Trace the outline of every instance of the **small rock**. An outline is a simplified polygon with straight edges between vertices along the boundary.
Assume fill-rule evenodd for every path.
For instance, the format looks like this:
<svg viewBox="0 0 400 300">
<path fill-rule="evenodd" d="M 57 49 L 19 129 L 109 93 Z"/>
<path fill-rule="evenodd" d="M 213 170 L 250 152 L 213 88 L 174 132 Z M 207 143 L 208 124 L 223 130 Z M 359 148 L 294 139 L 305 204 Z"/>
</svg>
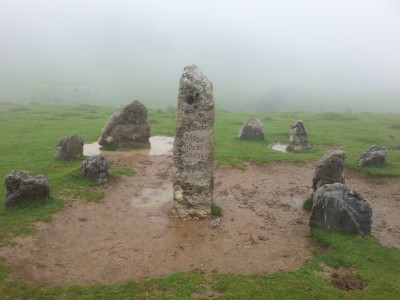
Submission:
<svg viewBox="0 0 400 300">
<path fill-rule="evenodd" d="M 358 165 L 361 167 L 379 167 L 384 165 L 386 160 L 387 152 L 387 148 L 379 146 L 373 145 L 375 146 L 370 147 L 367 151 L 362 153 L 359 158 Z"/>
<path fill-rule="evenodd" d="M 5 203 L 6 206 L 10 206 L 15 205 L 21 203 L 32 201 L 41 201 L 50 198 L 50 191 L 47 179 L 41 175 L 33 177 L 22 171 L 18 171 L 12 170 L 5 178 L 5 184 L 7 192 Z"/>
<path fill-rule="evenodd" d="M 265 138 L 265 129 L 263 124 L 260 119 L 253 118 L 249 118 L 249 119 L 245 121 L 239 131 L 238 136 L 241 139 L 252 139 L 254 140 L 261 139 L 261 140 Z"/>
<path fill-rule="evenodd" d="M 81 166 L 80 164 L 80 169 L 85 176 L 94 180 L 100 182 L 106 181 L 108 178 L 108 171 L 109 167 L 107 159 L 101 154 L 97 155 L 95 155 L 82 162 Z"/>
<path fill-rule="evenodd" d="M 212 222 L 209 223 L 209 227 L 213 229 L 215 229 L 220 226 L 221 220 L 221 218 L 217 218 L 210 221 Z"/>
<path fill-rule="evenodd" d="M 57 160 L 72 160 L 80 157 L 83 155 L 83 151 L 84 141 L 82 137 L 78 135 L 70 135 L 72 136 L 67 136 L 63 137 L 59 140 L 57 149 L 56 154 L 55 156 Z"/>
</svg>

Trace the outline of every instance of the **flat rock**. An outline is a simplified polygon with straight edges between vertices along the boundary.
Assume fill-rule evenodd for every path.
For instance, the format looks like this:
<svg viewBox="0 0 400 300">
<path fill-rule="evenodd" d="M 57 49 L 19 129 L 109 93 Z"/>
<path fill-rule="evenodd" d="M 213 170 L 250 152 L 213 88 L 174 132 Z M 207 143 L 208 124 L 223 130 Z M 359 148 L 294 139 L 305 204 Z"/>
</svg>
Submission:
<svg viewBox="0 0 400 300">
<path fill-rule="evenodd" d="M 33 201 L 42 201 L 50 198 L 50 191 L 47 179 L 44 176 L 40 175 L 34 177 L 27 174 L 26 172 L 12 170 L 5 178 L 5 184 L 7 192 L 5 203 L 6 206 L 11 206 L 16 205 L 22 203 Z"/>
<path fill-rule="evenodd" d="M 250 118 L 244 122 L 241 127 L 237 136 L 241 139 L 261 140 L 265 138 L 265 129 L 263 123 L 258 119 L 254 118 Z"/>
<path fill-rule="evenodd" d="M 351 189 L 340 183 L 335 183 L 333 184 L 327 184 L 319 188 L 314 194 L 314 201 L 310 221 L 310 228 L 328 228 L 342 230 L 363 236 L 371 235 L 372 215 L 372 210 L 369 203 L 364 199 L 360 193 L 355 190 Z"/>
<path fill-rule="evenodd" d="M 85 176 L 95 181 L 102 182 L 107 180 L 108 178 L 108 173 L 109 165 L 107 159 L 101 154 L 100 154 L 89 157 L 87 160 L 83 161 L 81 165 L 80 164 L 80 169 Z"/>
<path fill-rule="evenodd" d="M 373 145 L 375 146 L 370 147 L 367 151 L 362 153 L 359 158 L 358 165 L 362 167 L 380 167 L 384 165 L 386 160 L 387 154 L 387 148 L 379 146 Z"/>
<path fill-rule="evenodd" d="M 326 184 L 340 183 L 345 184 L 345 177 L 343 172 L 345 165 L 345 160 L 346 156 L 344 151 L 336 150 L 338 151 L 331 151 L 324 156 L 319 160 L 317 164 L 312 182 L 313 182 L 313 191 L 315 191 L 322 186 Z"/>
<path fill-rule="evenodd" d="M 107 121 L 101 132 L 101 136 L 98 140 L 99 145 L 109 148 L 149 148 L 150 144 L 149 140 L 150 136 L 150 126 L 147 117 L 147 108 L 140 102 L 136 100 L 122 108 L 111 116 Z"/>
<path fill-rule="evenodd" d="M 72 160 L 80 157 L 83 155 L 83 151 L 84 141 L 82 137 L 78 135 L 70 135 L 72 136 L 67 136 L 63 137 L 59 140 L 57 149 L 56 154 L 55 156 L 57 160 Z"/>
</svg>

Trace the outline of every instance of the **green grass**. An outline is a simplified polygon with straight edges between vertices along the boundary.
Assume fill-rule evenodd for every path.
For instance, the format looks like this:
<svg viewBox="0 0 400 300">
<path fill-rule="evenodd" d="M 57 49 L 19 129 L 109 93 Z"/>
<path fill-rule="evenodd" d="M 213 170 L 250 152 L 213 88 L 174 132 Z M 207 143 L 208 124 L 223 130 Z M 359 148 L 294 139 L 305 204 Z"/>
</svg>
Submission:
<svg viewBox="0 0 400 300">
<path fill-rule="evenodd" d="M 396 299 L 400 293 L 400 251 L 381 246 L 374 238 L 361 238 L 342 233 L 316 229 L 309 237 L 310 245 L 324 245 L 325 252 L 314 248 L 315 255 L 304 266 L 293 272 L 279 272 L 268 275 L 253 275 L 249 276 L 220 273 L 216 270 L 210 273 L 195 270 L 185 273 L 175 273 L 159 278 L 132 281 L 116 285 L 66 286 L 42 286 L 14 279 L 8 276 L 11 270 L 0 260 L 0 299 L 184 299 L 194 297 L 206 299 L 212 296 L 222 299 Z M 345 150 L 347 156 L 346 167 L 375 176 L 400 176 L 400 151 L 393 148 L 400 146 L 400 114 L 394 114 L 282 113 L 254 114 L 217 111 L 215 123 L 215 158 L 219 164 L 228 164 L 243 168 L 246 161 L 256 161 L 263 163 L 286 161 L 304 162 L 317 160 L 332 148 Z M 0 204 L 0 247 L 9 244 L 14 236 L 33 233 L 32 222 L 39 220 L 49 222 L 53 214 L 64 207 L 66 203 L 80 199 L 99 202 L 103 196 L 101 186 L 82 176 L 78 169 L 83 158 L 66 162 L 55 161 L 54 156 L 58 139 L 64 135 L 79 134 L 89 143 L 96 141 L 105 122 L 117 108 L 85 105 L 58 106 L 34 104 L 18 105 L 3 103 L 0 107 L 0 129 L 2 133 L 2 141 L 0 145 L 0 176 L 4 176 L 14 169 L 28 170 L 32 175 L 43 174 L 48 178 L 52 196 L 51 200 L 6 208 Z M 363 291 L 343 291 L 336 288 L 320 274 L 325 265 L 332 268 L 351 267 L 367 285 Z M 295 118 L 304 121 L 312 148 L 308 150 L 284 153 L 274 151 L 266 146 L 273 142 L 288 143 L 290 124 Z M 386 165 L 381 168 L 358 168 L 357 163 L 359 155 L 373 144 L 390 147 Z M 175 111 L 169 110 L 149 110 L 149 118 L 152 123 L 152 135 L 174 135 Z M 244 120 L 252 116 L 260 118 L 266 127 L 266 139 L 262 141 L 243 141 L 237 138 L 238 131 Z M 133 176 L 134 171 L 124 167 L 111 167 L 110 173 L 112 178 L 119 175 Z M 5 199 L 6 192 L 4 185 L 0 185 L 0 198 Z M 36 268 L 47 268 L 39 263 Z"/>
<path fill-rule="evenodd" d="M 213 216 L 221 217 L 222 215 L 222 208 L 216 204 L 212 204 L 211 208 L 211 212 Z"/>
</svg>

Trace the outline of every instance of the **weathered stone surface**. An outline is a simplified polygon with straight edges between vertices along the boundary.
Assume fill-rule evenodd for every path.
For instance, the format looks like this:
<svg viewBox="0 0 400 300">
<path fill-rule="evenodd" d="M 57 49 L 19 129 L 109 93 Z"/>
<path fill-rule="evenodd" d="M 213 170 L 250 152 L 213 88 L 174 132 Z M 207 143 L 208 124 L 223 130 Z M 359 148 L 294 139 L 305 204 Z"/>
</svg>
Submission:
<svg viewBox="0 0 400 300">
<path fill-rule="evenodd" d="M 296 120 L 291 123 L 290 147 L 293 149 L 296 150 L 301 150 L 305 149 L 310 148 L 309 142 L 308 141 L 308 137 L 303 121 L 299 120 Z"/>
<path fill-rule="evenodd" d="M 108 173 L 109 165 L 107 160 L 102 154 L 98 154 L 90 157 L 86 160 L 81 163 L 80 168 L 80 169 L 85 176 L 99 182 L 106 181 L 108 178 Z"/>
<path fill-rule="evenodd" d="M 5 183 L 7 194 L 5 204 L 7 206 L 18 205 L 16 204 L 32 201 L 41 201 L 50 198 L 50 191 L 47 179 L 41 175 L 33 177 L 22 171 L 18 171 L 12 170 L 5 178 Z"/>
<path fill-rule="evenodd" d="M 337 151 L 332 151 L 327 154 L 319 160 L 316 167 L 313 179 L 313 191 L 315 191 L 322 186 L 326 184 L 339 183 L 345 184 L 345 177 L 343 173 L 344 168 L 345 164 L 345 152 L 339 150 Z"/>
<path fill-rule="evenodd" d="M 364 236 L 371 234 L 372 216 L 372 210 L 369 203 L 364 199 L 360 193 L 339 183 L 332 184 L 327 184 L 319 188 L 314 194 L 314 201 L 310 221 L 310 228 L 330 228 L 345 231 Z"/>
<path fill-rule="evenodd" d="M 260 119 L 253 118 L 249 118 L 249 119 L 245 121 L 239 131 L 238 136 L 241 139 L 264 139 L 265 137 L 265 129 L 263 124 Z"/>
<path fill-rule="evenodd" d="M 173 151 L 174 157 L 173 180 L 173 192 L 174 204 L 170 212 L 175 216 L 184 219 L 208 217 L 211 213 L 211 206 L 213 202 L 213 162 L 214 140 L 214 123 L 215 109 L 212 84 L 196 65 L 192 65 L 185 68 L 180 80 L 176 124 L 176 132 Z"/>
<path fill-rule="evenodd" d="M 360 156 L 358 163 L 359 166 L 364 167 L 370 166 L 371 167 L 379 167 L 384 165 L 386 160 L 387 152 L 387 148 L 379 146 L 373 145 L 375 146 L 370 147 L 367 151 L 362 153 Z"/>
<path fill-rule="evenodd" d="M 106 123 L 101 132 L 101 136 L 98 141 L 99 145 L 106 147 L 119 148 L 149 148 L 150 144 L 149 140 L 150 134 L 150 126 L 147 120 L 147 108 L 140 102 L 136 100 L 125 106 L 111 116 Z"/>
<path fill-rule="evenodd" d="M 78 158 L 82 156 L 83 155 L 83 151 L 84 141 L 82 137 L 78 135 L 70 135 L 72 136 L 67 136 L 63 137 L 59 140 L 57 150 L 55 155 L 57 160 L 70 160 Z"/>
</svg>

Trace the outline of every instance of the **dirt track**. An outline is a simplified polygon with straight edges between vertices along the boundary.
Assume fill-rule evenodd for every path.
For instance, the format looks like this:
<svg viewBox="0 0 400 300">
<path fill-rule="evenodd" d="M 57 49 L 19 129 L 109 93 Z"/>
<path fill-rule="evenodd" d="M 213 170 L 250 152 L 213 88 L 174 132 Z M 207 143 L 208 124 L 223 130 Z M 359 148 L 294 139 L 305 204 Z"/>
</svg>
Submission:
<svg viewBox="0 0 400 300">
<path fill-rule="evenodd" d="M 49 284 L 67 284 L 118 283 L 132 279 L 151 277 L 197 268 L 206 271 L 217 269 L 222 272 L 249 274 L 292 270 L 301 266 L 311 256 L 310 243 L 307 237 L 309 213 L 302 209 L 302 203 L 310 194 L 314 164 L 275 163 L 267 165 L 248 164 L 244 171 L 230 167 L 216 167 L 214 201 L 224 209 L 220 227 L 216 229 L 208 228 L 209 220 L 195 221 L 182 221 L 168 217 L 168 210 L 172 201 L 172 187 L 171 178 L 172 156 L 122 155 L 114 154 L 111 158 L 116 164 L 130 167 L 136 171 L 136 175 L 111 181 L 104 186 L 105 198 L 100 204 L 77 201 L 55 215 L 51 223 L 38 222 L 34 226 L 39 230 L 35 235 L 15 239 L 17 246 L 0 248 L 0 254 L 14 270 L 14 276 L 25 280 Z M 373 206 L 373 233 L 384 245 L 400 248 L 400 186 L 397 179 L 391 178 L 377 181 L 360 174 L 346 172 L 347 184 L 359 190 Z"/>
</svg>

